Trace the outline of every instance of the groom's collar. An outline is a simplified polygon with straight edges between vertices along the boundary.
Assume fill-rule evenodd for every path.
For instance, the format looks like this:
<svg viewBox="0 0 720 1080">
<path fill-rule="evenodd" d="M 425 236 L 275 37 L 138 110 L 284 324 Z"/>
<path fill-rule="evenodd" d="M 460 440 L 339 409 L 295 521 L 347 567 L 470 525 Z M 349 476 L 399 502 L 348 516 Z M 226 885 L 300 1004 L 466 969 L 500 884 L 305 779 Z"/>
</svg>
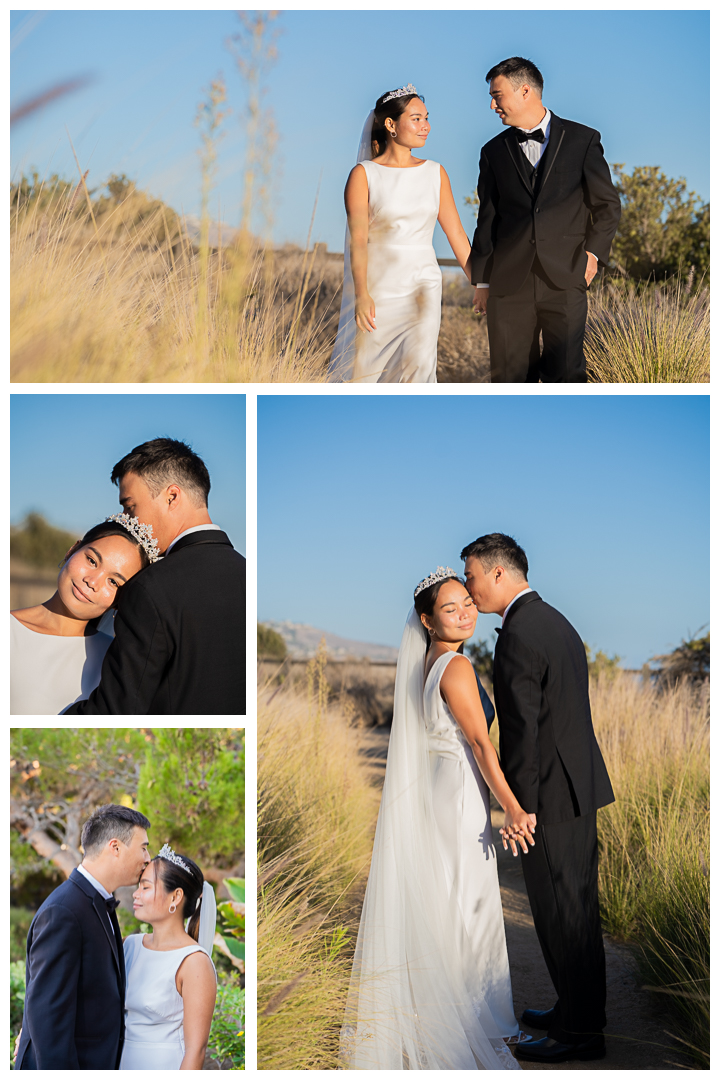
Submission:
<svg viewBox="0 0 720 1080">
<path fill-rule="evenodd" d="M 539 595 L 536 591 L 531 589 L 527 592 L 523 592 L 522 595 L 518 595 L 508 608 L 506 609 L 502 627 L 504 630 L 508 625 L 509 621 L 516 616 L 518 611 L 528 603 L 541 599 Z"/>
<path fill-rule="evenodd" d="M 226 533 L 219 526 L 196 528 L 189 530 L 177 538 L 170 546 L 165 558 L 178 551 L 190 546 L 204 544 L 223 544 L 232 547 L 232 543 Z"/>
<path fill-rule="evenodd" d="M 166 557 L 177 543 L 181 539 L 186 536 L 201 531 L 209 530 L 220 531 L 220 527 L 218 525 L 211 523 L 203 523 L 203 524 L 189 528 L 180 533 L 170 544 L 164 554 Z"/>
</svg>

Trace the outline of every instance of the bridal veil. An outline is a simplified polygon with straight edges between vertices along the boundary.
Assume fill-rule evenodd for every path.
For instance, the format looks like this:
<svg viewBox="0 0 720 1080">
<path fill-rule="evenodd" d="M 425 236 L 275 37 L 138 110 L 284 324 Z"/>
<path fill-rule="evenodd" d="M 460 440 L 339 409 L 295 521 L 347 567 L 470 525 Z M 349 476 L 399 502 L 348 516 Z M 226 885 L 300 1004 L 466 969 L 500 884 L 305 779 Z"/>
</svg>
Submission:
<svg viewBox="0 0 720 1080">
<path fill-rule="evenodd" d="M 338 331 L 329 366 L 329 381 L 339 382 L 352 381 L 355 356 L 355 337 L 357 330 L 355 319 L 355 293 L 350 261 L 350 238 L 349 229 L 346 224 L 344 250 L 343 287 Z M 361 136 L 355 164 L 372 159 L 371 137 L 375 113 L 373 109 L 366 119 Z"/>
<path fill-rule="evenodd" d="M 342 1035 L 342 1063 L 347 1069 L 436 1070 L 519 1069 L 489 1013 L 466 936 L 456 892 L 448 887 L 431 804 L 430 765 L 423 715 L 425 632 L 414 608 L 408 615 L 397 666 L 393 720 L 385 778 Z"/>
</svg>

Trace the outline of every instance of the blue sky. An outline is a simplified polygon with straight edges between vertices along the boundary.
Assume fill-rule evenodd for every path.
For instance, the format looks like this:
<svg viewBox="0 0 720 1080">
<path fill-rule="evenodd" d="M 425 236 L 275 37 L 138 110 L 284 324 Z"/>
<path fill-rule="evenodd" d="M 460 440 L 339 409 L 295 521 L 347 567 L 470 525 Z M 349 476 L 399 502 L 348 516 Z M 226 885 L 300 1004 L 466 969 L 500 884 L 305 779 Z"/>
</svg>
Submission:
<svg viewBox="0 0 720 1080">
<path fill-rule="evenodd" d="M 479 147 L 501 129 L 490 109 L 484 75 L 493 64 L 512 54 L 529 55 L 546 77 L 545 103 L 561 115 L 599 128 L 609 162 L 660 166 L 670 177 L 686 176 L 690 188 L 709 199 L 709 13 L 705 11 L 407 11 L 286 11 L 276 20 L 278 57 L 269 75 L 266 103 L 274 112 L 279 138 L 274 165 L 274 240 L 305 244 L 319 183 L 320 192 L 312 238 L 341 250 L 344 226 L 342 192 L 366 115 L 382 91 L 413 82 L 426 97 L 433 129 L 425 152 L 448 169 L 459 206 L 476 185 Z M 239 221 L 243 148 L 240 120 L 245 104 L 244 89 L 224 42 L 239 28 L 233 11 L 87 11 L 11 12 L 11 95 L 13 106 L 66 79 L 87 75 L 94 79 L 85 89 L 57 101 L 13 129 L 11 165 L 13 176 L 31 167 L 72 178 L 76 171 L 65 128 L 66 124 L 91 185 L 101 185 L 110 173 L 124 172 L 177 209 L 196 214 L 199 206 L 198 134 L 192 123 L 204 87 L 222 70 L 226 78 L 231 108 L 218 160 L 218 186 L 212 201 L 218 215 L 233 226 Z M 442 234 L 435 236 L 439 255 L 451 253 Z M 460 209 L 467 231 L 474 227 L 471 210 Z"/>
<path fill-rule="evenodd" d="M 709 621 L 709 406 L 707 396 L 640 395 L 554 396 L 258 396 L 258 616 L 302 622 L 357 640 L 398 645 L 415 585 L 440 563 L 462 571 L 459 550 L 478 535 L 499 530 L 513 535 L 528 552 L 531 586 L 568 617 L 588 644 L 620 655 L 626 666 L 637 667 L 654 655 L 670 650 Z M 479 616 L 477 637 L 494 641 L 497 616 Z"/>
<path fill-rule="evenodd" d="M 245 552 L 245 395 L 182 394 L 11 394 L 11 522 L 18 524 L 31 509 L 41 512 L 52 524 L 78 534 L 120 510 L 117 487 L 109 482 L 113 465 L 139 443 L 161 436 L 181 439 L 189 443 L 207 465 L 211 480 L 209 511 L 214 521 L 226 530 L 236 549 Z"/>
</svg>

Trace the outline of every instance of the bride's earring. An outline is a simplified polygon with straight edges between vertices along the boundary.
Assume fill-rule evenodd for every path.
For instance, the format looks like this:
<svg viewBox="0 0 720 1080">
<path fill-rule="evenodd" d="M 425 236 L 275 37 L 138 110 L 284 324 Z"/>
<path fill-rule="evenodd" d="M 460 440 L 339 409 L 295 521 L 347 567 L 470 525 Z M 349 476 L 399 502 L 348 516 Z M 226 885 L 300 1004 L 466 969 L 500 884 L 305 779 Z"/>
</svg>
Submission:
<svg viewBox="0 0 720 1080">
<path fill-rule="evenodd" d="M 395 138 L 397 137 L 397 133 L 394 131 L 390 131 L 390 133 L 391 137 Z"/>
<path fill-rule="evenodd" d="M 174 914 L 176 910 L 177 906 L 174 902 L 170 905 L 169 912 L 170 914 Z"/>
</svg>

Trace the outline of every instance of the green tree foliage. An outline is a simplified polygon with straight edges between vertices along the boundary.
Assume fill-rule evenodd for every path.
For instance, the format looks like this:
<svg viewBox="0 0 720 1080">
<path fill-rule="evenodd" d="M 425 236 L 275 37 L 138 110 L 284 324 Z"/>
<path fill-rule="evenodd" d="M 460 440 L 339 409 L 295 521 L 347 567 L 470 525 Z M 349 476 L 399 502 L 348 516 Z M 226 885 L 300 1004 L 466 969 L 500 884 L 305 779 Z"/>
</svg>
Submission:
<svg viewBox="0 0 720 1080">
<path fill-rule="evenodd" d="M 613 677 L 621 671 L 620 658 L 617 654 L 610 655 L 599 649 L 596 649 L 593 656 L 593 649 L 586 643 L 584 643 L 588 664 L 589 674 L 591 678 L 597 678 L 602 674 L 608 677 Z"/>
<path fill-rule="evenodd" d="M 10 535 L 10 557 L 37 567 L 56 567 L 63 560 L 66 553 L 78 538 L 70 533 L 50 525 L 43 516 L 37 513 L 29 513 L 20 526 L 11 526 Z"/>
<path fill-rule="evenodd" d="M 211 1058 L 221 1064 L 223 1068 L 231 1070 L 242 1070 L 245 1066 L 245 991 L 240 987 L 239 977 L 235 976 L 227 979 L 219 979 L 216 1002 L 208 1045 Z"/>
<path fill-rule="evenodd" d="M 682 641 L 681 645 L 668 654 L 654 657 L 653 661 L 660 665 L 653 674 L 662 686 L 672 686 L 684 678 L 696 683 L 701 683 L 710 678 L 710 636 L 709 632 L 704 636 Z"/>
<path fill-rule="evenodd" d="M 80 840 L 83 821 L 100 805 L 112 802 L 132 805 L 148 734 L 138 729 L 121 729 L 23 728 L 11 730 L 11 803 L 12 855 L 19 849 L 25 852 L 25 857 L 12 862 L 11 869 L 13 884 L 17 886 L 29 873 L 37 869 L 57 867 L 67 876 L 81 858 Z"/>
<path fill-rule="evenodd" d="M 286 643 L 281 635 L 266 625 L 257 623 L 257 653 L 259 658 L 263 657 L 283 660 L 287 654 L 287 648 Z"/>
<path fill-rule="evenodd" d="M 612 167 L 622 205 L 620 224 L 612 246 L 613 261 L 624 274 L 636 280 L 646 280 L 652 276 L 657 280 L 680 273 L 688 274 L 693 266 L 696 279 L 709 273 L 709 204 L 704 204 L 694 192 L 687 192 L 686 180 L 667 178 L 657 166 L 637 166 L 630 175 L 623 171 L 625 165 L 617 164 Z"/>
<path fill-rule="evenodd" d="M 204 872 L 213 867 L 234 867 L 244 851 L 244 733 L 242 728 L 154 729 L 140 774 L 138 790 L 138 807 L 152 821 L 152 843 L 158 847 L 167 842 L 175 849 L 197 860 Z"/>
<path fill-rule="evenodd" d="M 42 180 L 37 172 L 33 171 L 28 178 L 23 174 L 17 182 L 11 183 L 10 190 L 10 198 L 11 210 L 14 213 L 32 206 L 41 211 L 46 211 L 63 204 L 69 206 L 76 187 L 72 182 L 61 179 L 56 173 Z"/>
</svg>

